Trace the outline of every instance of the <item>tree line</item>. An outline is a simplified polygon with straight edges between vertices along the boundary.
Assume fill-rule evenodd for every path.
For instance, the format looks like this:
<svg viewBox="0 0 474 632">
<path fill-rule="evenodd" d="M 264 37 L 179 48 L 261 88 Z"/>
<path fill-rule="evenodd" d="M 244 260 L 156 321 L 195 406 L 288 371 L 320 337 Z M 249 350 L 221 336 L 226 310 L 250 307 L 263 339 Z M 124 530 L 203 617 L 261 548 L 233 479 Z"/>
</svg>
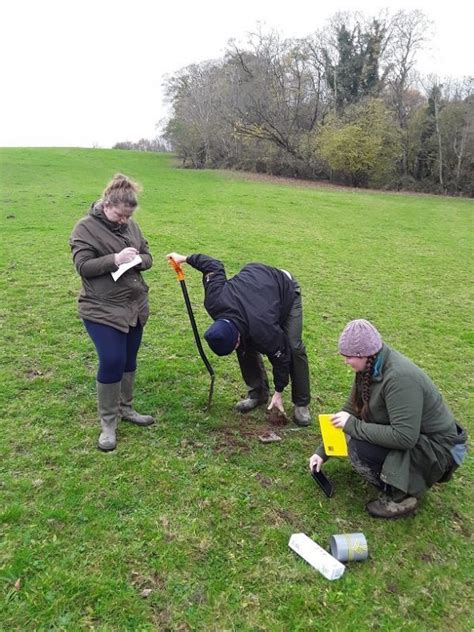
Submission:
<svg viewBox="0 0 474 632">
<path fill-rule="evenodd" d="M 180 157 L 184 166 L 199 168 L 234 168 L 270 174 L 319 179 L 355 186 L 424 191 L 474 196 L 474 81 L 472 77 L 441 82 L 436 76 L 422 77 L 416 71 L 417 58 L 428 41 L 430 22 L 422 12 L 413 10 L 367 18 L 356 13 L 338 13 L 320 30 L 303 39 L 282 39 L 279 33 L 258 31 L 250 35 L 245 45 L 230 41 L 222 59 L 193 64 L 178 71 L 165 81 L 165 90 L 172 110 L 162 138 Z"/>
<path fill-rule="evenodd" d="M 143 138 L 136 142 L 128 141 L 121 141 L 116 143 L 112 148 L 113 149 L 130 150 L 152 152 L 163 152 L 170 151 L 166 144 L 163 140 L 157 137 L 158 138 L 149 139 Z"/>
</svg>

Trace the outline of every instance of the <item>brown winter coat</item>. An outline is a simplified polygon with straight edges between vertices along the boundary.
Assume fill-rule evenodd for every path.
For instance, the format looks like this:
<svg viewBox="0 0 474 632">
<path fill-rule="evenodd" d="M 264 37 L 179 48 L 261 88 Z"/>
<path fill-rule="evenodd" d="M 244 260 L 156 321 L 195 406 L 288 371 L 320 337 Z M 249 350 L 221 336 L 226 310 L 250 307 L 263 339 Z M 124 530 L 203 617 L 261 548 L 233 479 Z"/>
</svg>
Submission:
<svg viewBox="0 0 474 632">
<path fill-rule="evenodd" d="M 137 224 L 131 218 L 126 225 L 110 222 L 105 216 L 100 203 L 96 203 L 91 206 L 89 214 L 77 223 L 70 238 L 70 243 L 75 267 L 82 279 L 82 289 L 79 296 L 79 314 L 81 318 L 113 327 L 118 330 L 127 333 L 130 326 L 136 326 L 138 321 L 144 326 L 149 316 L 148 297 L 148 287 L 143 280 L 140 271 L 149 269 L 152 265 L 152 256 Z M 113 255 L 127 247 L 133 247 L 137 249 L 142 259 L 142 263 L 126 271 L 116 282 L 110 274 L 117 270 Z"/>
</svg>

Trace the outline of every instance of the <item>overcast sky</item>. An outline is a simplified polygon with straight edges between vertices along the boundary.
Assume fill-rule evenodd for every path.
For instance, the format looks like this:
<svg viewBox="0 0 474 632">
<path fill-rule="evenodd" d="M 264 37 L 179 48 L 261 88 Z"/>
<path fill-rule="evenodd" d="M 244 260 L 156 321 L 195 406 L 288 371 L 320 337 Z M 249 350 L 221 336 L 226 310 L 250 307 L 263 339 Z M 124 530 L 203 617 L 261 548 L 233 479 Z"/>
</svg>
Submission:
<svg viewBox="0 0 474 632">
<path fill-rule="evenodd" d="M 435 35 L 419 69 L 425 73 L 433 72 L 441 76 L 474 75 L 472 32 L 474 21 L 474 2 L 466 0 L 453 0 L 441 3 L 433 0 L 401 0 L 397 2 L 374 2 L 370 0 L 337 0 L 322 2 L 315 0 L 236 0 L 127 0 L 3 0 L 0 7 L 0 52 L 2 61 L 0 135 L 0 146 L 58 146 L 109 147 L 119 141 L 152 138 L 156 135 L 156 124 L 167 114 L 162 93 L 163 78 L 188 64 L 221 57 L 230 38 L 244 41 L 248 32 L 254 31 L 258 22 L 264 23 L 264 30 L 277 29 L 283 37 L 300 37 L 308 35 L 324 25 L 325 20 L 338 11 L 361 10 L 372 16 L 385 7 L 393 11 L 400 9 L 420 9 L 433 21 Z"/>
</svg>

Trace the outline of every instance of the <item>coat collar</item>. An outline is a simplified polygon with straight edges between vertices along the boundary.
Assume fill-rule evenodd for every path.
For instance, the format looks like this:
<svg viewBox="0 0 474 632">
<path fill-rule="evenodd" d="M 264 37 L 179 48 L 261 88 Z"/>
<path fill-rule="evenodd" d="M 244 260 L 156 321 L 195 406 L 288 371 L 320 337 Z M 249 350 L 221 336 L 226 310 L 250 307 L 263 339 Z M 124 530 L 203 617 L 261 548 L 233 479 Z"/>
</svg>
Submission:
<svg viewBox="0 0 474 632">
<path fill-rule="evenodd" d="M 89 214 L 97 219 L 103 223 L 110 230 L 115 233 L 124 233 L 127 229 L 127 224 L 119 224 L 115 222 L 108 220 L 103 210 L 102 200 L 98 200 L 91 205 L 89 212 Z"/>
</svg>

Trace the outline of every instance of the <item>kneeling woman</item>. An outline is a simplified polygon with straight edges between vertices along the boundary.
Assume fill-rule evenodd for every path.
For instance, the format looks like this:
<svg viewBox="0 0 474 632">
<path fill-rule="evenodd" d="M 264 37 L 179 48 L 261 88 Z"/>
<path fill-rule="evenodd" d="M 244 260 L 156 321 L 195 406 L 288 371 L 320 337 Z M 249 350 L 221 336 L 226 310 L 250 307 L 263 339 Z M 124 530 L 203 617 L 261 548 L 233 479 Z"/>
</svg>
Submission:
<svg viewBox="0 0 474 632">
<path fill-rule="evenodd" d="M 344 430 L 347 436 L 349 456 L 355 470 L 382 491 L 379 498 L 366 504 L 366 509 L 371 515 L 384 518 L 395 518 L 411 514 L 416 510 L 419 499 L 426 490 L 436 483 L 448 480 L 466 453 L 466 434 L 458 425 L 438 390 L 428 376 L 410 360 L 384 343 L 377 329 L 368 321 L 361 319 L 352 321 L 346 326 L 339 339 L 339 350 L 346 362 L 356 373 L 350 397 L 341 411 L 332 416 L 333 425 Z M 328 457 L 321 445 L 310 459 L 310 469 L 319 470 Z"/>
</svg>

